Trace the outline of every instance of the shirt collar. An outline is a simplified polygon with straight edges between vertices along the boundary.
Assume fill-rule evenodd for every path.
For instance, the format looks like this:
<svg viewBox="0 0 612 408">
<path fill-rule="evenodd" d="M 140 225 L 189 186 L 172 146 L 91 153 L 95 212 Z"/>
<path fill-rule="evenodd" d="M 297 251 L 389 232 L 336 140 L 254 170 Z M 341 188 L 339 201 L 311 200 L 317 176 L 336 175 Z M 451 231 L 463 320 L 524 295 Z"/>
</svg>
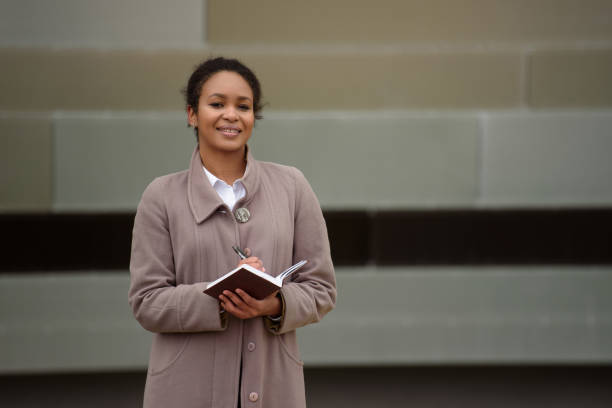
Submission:
<svg viewBox="0 0 612 408">
<path fill-rule="evenodd" d="M 222 181 L 218 178 L 207 169 L 206 168 L 203 164 L 202 167 L 211 185 L 214 187 L 217 182 L 218 181 Z"/>
<path fill-rule="evenodd" d="M 220 179 L 213 174 L 203 165 L 202 166 L 202 167 L 210 183 L 214 188 L 217 182 L 220 182 L 226 184 L 228 184 L 226 182 Z M 242 183 L 241 179 L 237 179 L 231 187 L 235 187 L 239 184 L 243 184 Z"/>
</svg>

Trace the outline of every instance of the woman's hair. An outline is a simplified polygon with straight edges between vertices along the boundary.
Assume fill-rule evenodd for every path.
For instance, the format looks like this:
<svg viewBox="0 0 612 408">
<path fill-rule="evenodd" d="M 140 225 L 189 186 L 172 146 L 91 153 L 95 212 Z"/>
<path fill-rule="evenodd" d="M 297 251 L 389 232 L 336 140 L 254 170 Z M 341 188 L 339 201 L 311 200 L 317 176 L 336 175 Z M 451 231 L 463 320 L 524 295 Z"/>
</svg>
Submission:
<svg viewBox="0 0 612 408">
<path fill-rule="evenodd" d="M 185 98 L 187 107 L 191 106 L 193 110 L 197 112 L 202 88 L 204 84 L 210 77 L 219 72 L 224 71 L 234 72 L 240 75 L 249 85 L 253 94 L 253 108 L 255 119 L 261 119 L 262 117 L 260 113 L 262 108 L 261 103 L 261 89 L 260 82 L 252 71 L 242 63 L 236 59 L 228 59 L 221 57 L 211 58 L 204 61 L 197 66 L 191 75 L 186 86 L 183 91 Z"/>
</svg>

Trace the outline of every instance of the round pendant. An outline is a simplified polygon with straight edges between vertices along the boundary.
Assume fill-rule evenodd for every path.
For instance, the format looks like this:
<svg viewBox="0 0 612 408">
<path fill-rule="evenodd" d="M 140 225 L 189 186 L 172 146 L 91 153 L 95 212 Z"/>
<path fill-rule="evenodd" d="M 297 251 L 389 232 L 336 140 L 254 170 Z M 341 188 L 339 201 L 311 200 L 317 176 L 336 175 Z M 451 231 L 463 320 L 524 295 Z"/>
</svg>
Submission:
<svg viewBox="0 0 612 408">
<path fill-rule="evenodd" d="M 241 207 L 241 208 L 236 209 L 234 214 L 237 221 L 241 223 L 245 223 L 249 220 L 250 216 L 251 216 L 249 211 L 247 208 Z"/>
</svg>

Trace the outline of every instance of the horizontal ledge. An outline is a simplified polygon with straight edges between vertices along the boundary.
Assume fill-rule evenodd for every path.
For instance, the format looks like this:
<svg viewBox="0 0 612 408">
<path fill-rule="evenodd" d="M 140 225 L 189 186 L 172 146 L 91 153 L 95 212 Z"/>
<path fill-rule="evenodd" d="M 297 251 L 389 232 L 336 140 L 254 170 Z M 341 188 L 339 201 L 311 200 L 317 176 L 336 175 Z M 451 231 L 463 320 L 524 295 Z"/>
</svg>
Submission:
<svg viewBox="0 0 612 408">
<path fill-rule="evenodd" d="M 303 110 L 299 109 L 291 110 L 263 109 L 264 120 L 287 120 L 348 119 L 352 120 L 363 119 L 426 119 L 430 118 L 443 119 L 468 118 L 527 117 L 539 118 L 544 117 L 567 117 L 612 116 L 612 109 L 603 107 L 531 108 L 522 108 L 458 109 L 364 109 L 342 110 L 335 109 L 313 110 Z M 144 110 L 35 110 L 31 111 L 23 110 L 0 110 L 0 119 L 38 119 L 81 120 L 85 119 L 100 120 L 134 119 L 141 120 L 181 120 L 186 118 L 186 113 L 181 110 Z"/>
<path fill-rule="evenodd" d="M 471 41 L 413 41 L 393 42 L 387 41 L 357 42 L 304 42 L 287 44 L 261 42 L 249 44 L 224 44 L 220 42 L 203 44 L 170 42 L 153 44 L 133 41 L 111 42 L 86 42 L 68 41 L 45 43 L 30 41 L 14 42 L 0 41 L 0 51 L 7 50 L 21 49 L 48 51 L 108 51 L 159 52 L 200 52 L 204 55 L 209 54 L 242 54 L 246 55 L 269 54 L 291 54 L 300 55 L 321 54 L 346 55 L 363 54 L 368 55 L 440 53 L 476 53 L 561 51 L 606 50 L 612 48 L 612 40 L 569 40 L 565 39 L 556 41 L 528 40 L 504 41 L 477 40 Z"/>
</svg>

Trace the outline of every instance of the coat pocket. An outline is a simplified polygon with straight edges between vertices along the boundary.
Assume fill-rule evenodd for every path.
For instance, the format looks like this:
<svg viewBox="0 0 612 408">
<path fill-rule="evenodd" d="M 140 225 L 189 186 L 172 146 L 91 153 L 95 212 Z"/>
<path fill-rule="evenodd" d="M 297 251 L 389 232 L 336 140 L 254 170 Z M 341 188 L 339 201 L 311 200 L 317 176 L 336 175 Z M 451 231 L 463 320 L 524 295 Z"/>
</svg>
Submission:
<svg viewBox="0 0 612 408">
<path fill-rule="evenodd" d="M 278 341 L 281 347 L 280 347 L 289 358 L 295 363 L 301 367 L 305 364 L 300 358 L 296 339 L 294 334 L 292 337 L 288 334 L 283 334 L 274 337 L 279 340 Z"/>
<path fill-rule="evenodd" d="M 175 362 L 180 358 L 190 341 L 191 335 L 187 333 L 159 333 L 154 336 L 151 350 L 148 371 L 149 375 L 154 376 L 162 373 L 172 367 Z"/>
</svg>

